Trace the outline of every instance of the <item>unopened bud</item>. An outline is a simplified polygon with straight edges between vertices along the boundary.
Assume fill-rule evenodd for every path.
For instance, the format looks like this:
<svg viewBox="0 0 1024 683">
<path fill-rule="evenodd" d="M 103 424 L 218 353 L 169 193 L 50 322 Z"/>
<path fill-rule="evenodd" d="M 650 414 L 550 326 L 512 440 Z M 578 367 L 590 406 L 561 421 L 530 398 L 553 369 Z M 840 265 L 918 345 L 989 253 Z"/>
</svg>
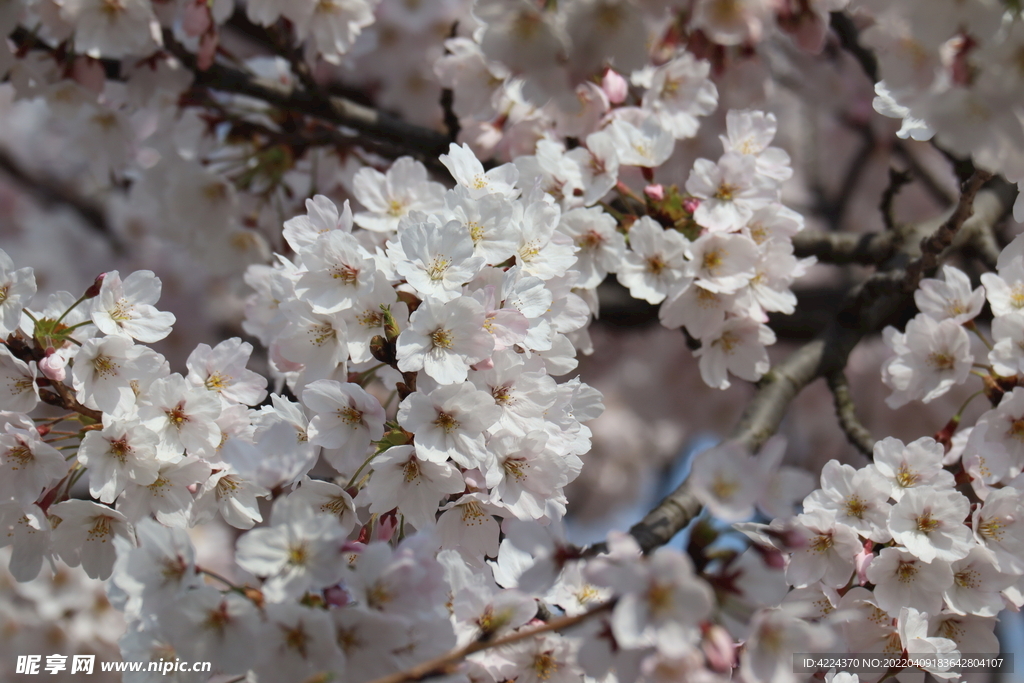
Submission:
<svg viewBox="0 0 1024 683">
<path fill-rule="evenodd" d="M 384 305 L 382 303 L 381 307 L 383 318 L 384 337 L 388 342 L 392 342 L 396 340 L 400 333 L 399 328 L 390 310 L 390 306 Z"/>
<path fill-rule="evenodd" d="M 54 347 L 48 347 L 46 351 L 46 356 L 38 362 L 37 367 L 44 376 L 53 381 L 59 382 L 63 382 L 66 376 L 66 369 L 67 360 L 60 355 L 55 353 Z"/>
<path fill-rule="evenodd" d="M 691 197 L 683 200 L 682 205 L 685 211 L 686 211 L 692 215 L 697 209 L 699 207 L 701 202 L 698 198 Z"/>
<path fill-rule="evenodd" d="M 665 197 L 665 192 L 663 184 L 649 184 L 644 189 L 644 194 L 653 201 L 663 201 Z"/>
<path fill-rule="evenodd" d="M 736 665 L 736 645 L 731 636 L 722 626 L 715 624 L 705 627 L 701 644 L 701 648 L 704 653 L 709 668 L 718 673 L 729 673 Z"/>
<path fill-rule="evenodd" d="M 608 69 L 603 77 L 601 87 L 611 104 L 620 104 L 625 101 L 628 94 L 628 84 L 626 80 L 622 75 L 611 69 Z"/>
<path fill-rule="evenodd" d="M 102 283 L 105 278 L 106 273 L 100 273 L 95 279 L 93 283 L 86 291 L 84 295 L 85 299 L 95 298 L 100 292 Z"/>
</svg>

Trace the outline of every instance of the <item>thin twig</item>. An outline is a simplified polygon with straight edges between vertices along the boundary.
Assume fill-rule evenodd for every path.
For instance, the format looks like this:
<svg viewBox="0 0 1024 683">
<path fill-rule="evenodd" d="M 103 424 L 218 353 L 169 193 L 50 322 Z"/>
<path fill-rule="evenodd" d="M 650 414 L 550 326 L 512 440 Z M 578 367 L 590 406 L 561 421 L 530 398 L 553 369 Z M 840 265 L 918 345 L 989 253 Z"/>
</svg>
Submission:
<svg viewBox="0 0 1024 683">
<path fill-rule="evenodd" d="M 907 171 L 900 171 L 894 168 L 890 167 L 889 172 L 889 182 L 881 197 L 879 207 L 886 229 L 890 231 L 895 231 L 897 227 L 894 214 L 894 201 L 900 190 L 912 180 L 912 174 Z"/>
<path fill-rule="evenodd" d="M 904 292 L 914 292 L 924 276 L 933 272 L 937 267 L 940 254 L 952 244 L 954 238 L 967 219 L 973 215 L 975 198 L 983 185 L 992 178 L 992 173 L 976 169 L 971 177 L 964 183 L 959 200 L 953 212 L 941 227 L 921 242 L 921 256 L 907 267 L 903 283 Z"/>
<path fill-rule="evenodd" d="M 837 371 L 828 375 L 826 379 L 829 387 L 833 394 L 839 424 L 851 444 L 868 457 L 872 456 L 874 445 L 874 440 L 870 433 L 859 420 L 856 415 L 856 408 L 851 395 L 847 379 L 844 372 Z"/>
<path fill-rule="evenodd" d="M 912 172 L 915 179 L 919 180 L 927 191 L 943 209 L 955 204 L 956 198 L 921 162 L 913 152 L 909 144 L 902 140 L 897 139 L 893 145 L 893 150 L 907 164 L 908 170 Z"/>
</svg>

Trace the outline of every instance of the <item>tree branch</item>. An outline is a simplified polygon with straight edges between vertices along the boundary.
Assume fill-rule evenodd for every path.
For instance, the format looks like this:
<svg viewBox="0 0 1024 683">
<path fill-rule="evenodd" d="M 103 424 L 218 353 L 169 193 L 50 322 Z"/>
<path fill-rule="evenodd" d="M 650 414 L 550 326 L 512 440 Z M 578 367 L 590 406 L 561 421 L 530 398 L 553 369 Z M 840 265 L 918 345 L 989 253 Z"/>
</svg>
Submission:
<svg viewBox="0 0 1024 683">
<path fill-rule="evenodd" d="M 165 48 L 194 73 L 196 85 L 223 92 L 252 97 L 284 110 L 312 117 L 357 131 L 376 143 L 385 143 L 394 149 L 426 159 L 434 159 L 448 150 L 449 141 L 446 135 L 434 130 L 414 125 L 375 109 L 344 98 L 287 86 L 278 82 L 262 79 L 220 63 L 215 63 L 205 70 L 199 69 L 195 56 L 176 41 L 170 31 L 164 31 Z"/>
<path fill-rule="evenodd" d="M 861 452 L 870 458 L 873 454 L 874 440 L 870 433 L 862 424 L 856 416 L 856 408 L 850 393 L 848 382 L 844 372 L 838 371 L 832 373 L 826 378 L 829 388 L 833 393 L 838 421 L 849 442 Z"/>
<path fill-rule="evenodd" d="M 872 83 L 879 81 L 877 59 L 873 53 L 861 45 L 859 41 L 859 32 L 851 17 L 846 12 L 838 11 L 830 13 L 830 26 L 838 37 L 841 45 L 846 50 L 856 59 Z"/>
<path fill-rule="evenodd" d="M 903 285 L 904 292 L 913 292 L 925 275 L 933 273 L 937 267 L 940 254 L 953 244 L 953 240 L 966 221 L 973 215 L 975 197 L 985 183 L 993 177 L 988 171 L 975 170 L 971 177 L 963 184 L 959 201 L 948 219 L 933 233 L 922 240 L 920 249 L 922 255 L 907 267 Z"/>
<path fill-rule="evenodd" d="M 596 615 L 607 611 L 615 605 L 613 600 L 592 608 L 586 612 L 575 616 L 558 618 L 536 628 L 524 629 L 494 640 L 479 640 L 440 656 L 399 672 L 370 681 L 370 683 L 407 683 L 452 673 L 457 665 L 470 655 L 476 652 L 521 641 L 543 633 L 564 629 L 578 624 Z"/>
<path fill-rule="evenodd" d="M 991 191 L 979 193 L 984 173 L 980 171 L 967 182 L 957 206 L 947 215 L 906 228 L 907 234 L 900 247 L 882 266 L 878 272 L 850 291 L 832 323 L 819 337 L 804 345 L 767 373 L 758 384 L 756 394 L 747 406 L 731 437 L 755 452 L 777 430 L 792 401 L 802 389 L 819 377 L 829 377 L 844 370 L 850 353 L 865 335 L 880 329 L 913 303 L 913 294 L 922 273 L 931 269 L 950 248 L 961 246 L 980 225 L 992 225 L 1001 218 L 1010 205 L 1002 193 Z M 630 530 L 645 551 L 666 543 L 700 513 L 701 507 L 685 481 Z M 590 548 L 589 553 L 600 552 L 602 545 Z M 908 289 L 907 284 L 912 281 L 914 286 Z"/>
<path fill-rule="evenodd" d="M 899 237 L 897 233 L 890 232 L 854 234 L 850 233 L 831 233 L 805 230 L 793 236 L 794 255 L 800 258 L 813 256 L 822 262 L 840 265 L 849 264 L 878 265 L 890 258 L 898 247 Z"/>
<path fill-rule="evenodd" d="M 113 230 L 102 207 L 88 198 L 79 194 L 74 188 L 57 179 L 34 173 L 23 167 L 19 161 L 5 149 L 0 148 L 0 168 L 9 178 L 34 196 L 45 209 L 50 209 L 55 204 L 65 206 L 75 211 L 87 226 L 107 239 L 116 253 L 123 253 L 124 246 Z"/>
</svg>

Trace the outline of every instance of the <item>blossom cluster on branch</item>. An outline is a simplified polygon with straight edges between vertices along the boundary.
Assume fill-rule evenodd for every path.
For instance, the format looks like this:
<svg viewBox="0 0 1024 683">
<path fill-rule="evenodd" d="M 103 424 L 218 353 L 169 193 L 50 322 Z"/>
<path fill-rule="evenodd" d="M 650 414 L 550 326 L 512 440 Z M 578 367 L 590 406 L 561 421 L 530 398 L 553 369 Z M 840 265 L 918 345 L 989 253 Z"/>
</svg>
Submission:
<svg viewBox="0 0 1024 683">
<path fill-rule="evenodd" d="M 2 93 L 47 136 L 47 160 L 0 149 L 0 169 L 39 195 L 76 211 L 117 253 L 158 237 L 214 272 L 245 280 L 236 337 L 188 346 L 179 367 L 156 348 L 189 321 L 166 310 L 168 288 L 152 269 L 111 265 L 80 293 L 45 291 L 47 278 L 0 250 L 0 546 L 18 583 L 75 569 L 100 582 L 128 626 L 118 644 L 125 661 L 209 660 L 215 675 L 260 683 L 454 681 L 469 683 L 797 682 L 794 653 L 978 654 L 999 652 L 993 630 L 1001 611 L 1024 605 L 1024 235 L 999 244 L 993 218 L 964 227 L 994 172 L 1022 183 L 1019 91 L 1022 8 L 1009 0 L 941 0 L 941 13 L 916 0 L 437 0 L 15 0 L 0 7 Z M 686 481 L 637 525 L 586 549 L 569 541 L 570 489 L 585 467 L 605 399 L 573 372 L 596 345 L 590 330 L 602 312 L 602 286 L 643 302 L 695 357 L 692 367 L 710 393 L 757 382 L 754 398 L 734 437 L 695 455 Z M 892 216 L 896 194 L 909 177 L 895 173 L 882 202 L 884 232 L 849 241 L 804 228 L 817 180 L 785 150 L 784 121 L 750 94 L 839 42 L 876 78 L 877 112 L 903 119 L 902 137 L 934 138 L 965 181 L 948 217 L 907 227 Z M 853 346 L 875 331 L 893 353 L 876 376 L 891 408 L 936 401 L 971 381 L 980 386 L 939 431 L 876 441 L 858 420 L 843 370 Z M 818 476 L 784 462 L 787 440 L 774 434 L 796 394 L 817 377 L 827 377 L 843 429 L 872 460 L 857 467 L 831 459 Z M 799 313 L 794 285 L 822 260 L 844 264 L 843 248 L 876 271 L 849 290 L 820 335 L 771 369 L 777 317 Z M 202 528 L 227 529 L 217 565 L 200 558 Z M 920 683 L 924 668 L 895 668 L 860 678 Z M 871 141 L 868 106 L 845 121 Z M 974 399 L 990 403 L 972 425 L 961 425 Z M 828 683 L 858 683 L 849 672 L 819 672 Z M 683 550 L 662 545 L 688 525 Z M 175 680 L 201 683 L 207 674 L 174 672 Z M 930 667 L 931 676 L 955 680 L 958 670 Z M 963 244 L 986 246 L 980 266 Z"/>
</svg>

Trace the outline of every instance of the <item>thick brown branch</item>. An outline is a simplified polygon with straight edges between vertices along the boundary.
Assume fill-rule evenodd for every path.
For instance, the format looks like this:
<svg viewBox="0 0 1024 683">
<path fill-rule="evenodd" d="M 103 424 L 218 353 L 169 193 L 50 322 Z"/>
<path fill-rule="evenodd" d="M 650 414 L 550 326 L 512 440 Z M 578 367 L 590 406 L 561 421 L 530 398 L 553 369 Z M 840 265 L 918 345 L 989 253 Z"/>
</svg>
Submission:
<svg viewBox="0 0 1024 683">
<path fill-rule="evenodd" d="M 846 233 L 830 233 L 806 230 L 793 236 L 794 254 L 800 258 L 814 256 L 820 261 L 838 265 L 855 263 L 865 265 L 879 265 L 890 258 L 898 246 L 899 236 L 892 232 L 856 234 Z"/>
<path fill-rule="evenodd" d="M 870 433 L 861 423 L 856 415 L 856 407 L 851 396 L 847 379 L 844 372 L 838 371 L 832 373 L 826 378 L 830 389 L 833 393 L 838 421 L 849 442 L 865 455 L 871 457 L 873 452 L 874 440 Z"/>
</svg>

